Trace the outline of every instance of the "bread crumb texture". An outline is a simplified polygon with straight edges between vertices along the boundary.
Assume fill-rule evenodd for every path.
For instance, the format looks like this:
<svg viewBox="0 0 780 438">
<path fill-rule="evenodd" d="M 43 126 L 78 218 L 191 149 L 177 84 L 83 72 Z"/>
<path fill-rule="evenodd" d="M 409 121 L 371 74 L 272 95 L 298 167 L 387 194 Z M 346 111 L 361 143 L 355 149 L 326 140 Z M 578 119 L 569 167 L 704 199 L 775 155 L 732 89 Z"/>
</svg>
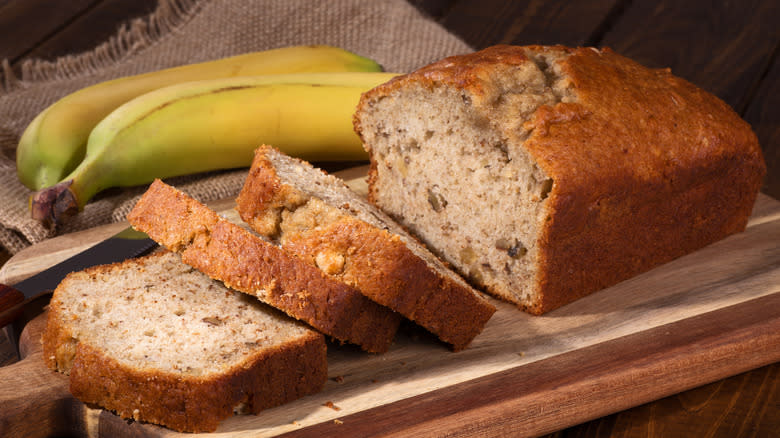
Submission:
<svg viewBox="0 0 780 438">
<path fill-rule="evenodd" d="M 180 431 L 213 431 L 219 420 L 239 411 L 254 412 L 319 390 L 327 377 L 324 339 L 321 335 L 247 295 L 231 290 L 182 262 L 177 254 L 168 251 L 143 258 L 94 268 L 68 275 L 54 293 L 43 338 L 44 352 L 48 367 L 70 375 L 71 389 L 78 398 L 114 410 L 122 417 L 162 424 Z"/>
</svg>

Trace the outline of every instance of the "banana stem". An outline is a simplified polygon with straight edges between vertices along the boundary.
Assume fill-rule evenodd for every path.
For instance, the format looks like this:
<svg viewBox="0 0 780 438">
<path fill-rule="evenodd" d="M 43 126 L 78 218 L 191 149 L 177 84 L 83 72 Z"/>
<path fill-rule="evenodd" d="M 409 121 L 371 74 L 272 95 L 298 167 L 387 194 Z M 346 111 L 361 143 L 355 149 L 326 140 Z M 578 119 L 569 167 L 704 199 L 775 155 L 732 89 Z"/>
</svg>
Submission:
<svg viewBox="0 0 780 438">
<path fill-rule="evenodd" d="M 37 220 L 49 228 L 55 228 L 82 210 L 88 201 L 101 190 L 112 185 L 114 180 L 105 176 L 121 170 L 106 166 L 101 159 L 105 151 L 87 155 L 82 163 L 60 182 L 52 186 L 39 190 L 31 196 L 30 207 L 32 218 Z"/>
<path fill-rule="evenodd" d="M 76 196 L 71 187 L 73 184 L 73 179 L 69 179 L 36 192 L 30 197 L 30 207 L 32 218 L 40 222 L 45 226 L 50 228 L 55 227 L 70 217 L 78 213 L 79 208 Z"/>
</svg>

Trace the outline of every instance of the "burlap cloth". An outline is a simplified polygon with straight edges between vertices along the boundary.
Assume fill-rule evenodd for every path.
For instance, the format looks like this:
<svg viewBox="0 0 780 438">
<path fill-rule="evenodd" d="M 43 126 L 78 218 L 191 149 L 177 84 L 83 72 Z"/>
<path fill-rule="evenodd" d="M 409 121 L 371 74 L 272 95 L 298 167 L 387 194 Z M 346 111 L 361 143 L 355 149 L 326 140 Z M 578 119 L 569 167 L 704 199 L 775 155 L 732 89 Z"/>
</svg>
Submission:
<svg viewBox="0 0 780 438">
<path fill-rule="evenodd" d="M 109 40 L 96 45 L 92 51 L 51 61 L 32 60 L 24 63 L 20 77 L 14 76 L 6 60 L 0 73 L 0 243 L 12 254 L 30 245 L 56 235 L 123 220 L 145 188 L 113 189 L 98 196 L 77 216 L 57 230 L 46 229 L 29 217 L 27 201 L 31 192 L 17 180 L 15 165 L 15 148 L 21 133 L 38 112 L 63 95 L 100 81 L 188 63 L 204 61 L 251 51 L 301 44 L 327 44 L 341 47 L 376 60 L 388 71 L 406 72 L 449 55 L 471 51 L 467 45 L 403 0 L 161 0 L 157 10 L 149 16 L 127 23 Z M 236 196 L 246 175 L 246 168 L 167 180 L 204 202 Z"/>
</svg>

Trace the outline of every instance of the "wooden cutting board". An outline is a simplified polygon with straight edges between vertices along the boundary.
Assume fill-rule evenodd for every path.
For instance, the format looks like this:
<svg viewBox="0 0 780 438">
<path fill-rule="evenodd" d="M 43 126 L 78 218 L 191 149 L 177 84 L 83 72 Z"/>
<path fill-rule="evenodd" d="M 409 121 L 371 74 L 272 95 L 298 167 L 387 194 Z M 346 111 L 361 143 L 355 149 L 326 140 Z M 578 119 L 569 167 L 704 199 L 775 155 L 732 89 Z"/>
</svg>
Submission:
<svg viewBox="0 0 780 438">
<path fill-rule="evenodd" d="M 422 330 L 410 324 L 403 326 L 389 352 L 381 355 L 366 354 L 350 346 L 329 345 L 329 380 L 321 393 L 252 416 L 236 416 L 223 422 L 215 436 L 369 436 L 466 436 L 539 435 L 632 407 L 780 360 L 780 202 L 760 194 L 746 231 L 538 318 L 494 299 L 498 311 L 469 348 L 456 354 Z M 45 436 L 55 434 L 81 434 L 89 436 L 187 436 L 153 425 L 127 422 L 108 412 L 83 405 L 69 395 L 66 378 L 43 367 L 39 340 L 45 321 L 41 316 L 28 325 L 22 337 L 25 359 L 0 369 L 0 436 Z M 16 254 L 0 271 L 0 282 L 14 283 L 97 242 L 127 225 L 116 224 L 54 238 Z M 366 192 L 362 168 L 341 173 L 358 192 Z M 232 200 L 211 205 L 231 217 Z"/>
</svg>

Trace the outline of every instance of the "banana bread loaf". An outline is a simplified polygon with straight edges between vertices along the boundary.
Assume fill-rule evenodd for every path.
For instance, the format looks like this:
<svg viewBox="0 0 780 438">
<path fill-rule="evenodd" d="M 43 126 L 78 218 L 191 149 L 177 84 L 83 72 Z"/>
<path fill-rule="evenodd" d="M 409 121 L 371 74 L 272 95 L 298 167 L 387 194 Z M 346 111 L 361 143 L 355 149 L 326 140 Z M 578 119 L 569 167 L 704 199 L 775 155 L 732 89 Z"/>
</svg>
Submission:
<svg viewBox="0 0 780 438">
<path fill-rule="evenodd" d="M 115 411 L 120 417 L 159 424 L 176 430 L 192 432 L 213 431 L 220 421 L 238 412 L 258 412 L 320 390 L 327 379 L 326 343 L 321 334 L 246 295 L 231 290 L 183 263 L 178 255 L 165 251 L 120 263 L 95 267 L 68 275 L 56 289 L 50 304 L 46 328 L 43 335 L 43 351 L 47 367 L 69 375 L 70 390 L 78 399 Z"/>
<path fill-rule="evenodd" d="M 302 320 L 323 333 L 341 341 L 355 344 L 370 352 L 385 352 L 392 342 L 401 318 L 398 314 L 370 300 L 353 287 L 327 277 L 319 269 L 297 258 L 241 226 L 221 217 L 215 212 L 184 193 L 156 179 L 128 215 L 129 222 L 137 229 L 146 233 L 153 239 L 170 250 L 181 253 L 182 260 L 210 277 L 224 282 L 227 286 L 251 295 L 297 319 Z"/>
<path fill-rule="evenodd" d="M 750 127 L 723 101 L 662 69 L 648 69 L 608 49 L 589 48 L 496 46 L 475 53 L 447 58 L 374 88 L 363 95 L 354 118 L 355 128 L 370 155 L 369 200 L 390 214 L 477 285 L 535 314 L 544 313 L 592 292 L 614 284 L 744 229 L 766 170 L 757 140 Z"/>
<path fill-rule="evenodd" d="M 329 276 L 353 286 L 375 301 L 396 311 L 427 329 L 452 346 L 455 351 L 465 348 L 482 329 L 495 311 L 495 307 L 382 212 L 347 187 L 343 181 L 312 166 L 308 163 L 288 156 L 269 146 L 261 146 L 257 150 L 245 184 L 237 199 L 236 209 L 243 220 L 257 232 L 278 243 L 284 249 L 318 267 Z"/>
</svg>

